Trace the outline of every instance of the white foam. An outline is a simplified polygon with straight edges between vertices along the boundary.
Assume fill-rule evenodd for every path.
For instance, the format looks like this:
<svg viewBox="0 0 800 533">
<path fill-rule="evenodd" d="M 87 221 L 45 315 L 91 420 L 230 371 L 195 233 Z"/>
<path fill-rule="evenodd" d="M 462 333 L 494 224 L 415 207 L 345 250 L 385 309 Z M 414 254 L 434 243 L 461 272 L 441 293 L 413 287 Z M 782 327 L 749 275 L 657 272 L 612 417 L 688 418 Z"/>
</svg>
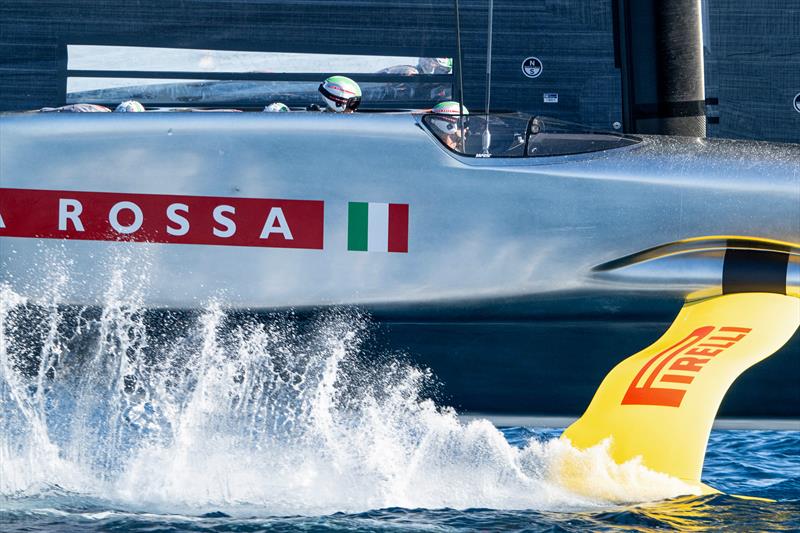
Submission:
<svg viewBox="0 0 800 533">
<path fill-rule="evenodd" d="M 636 461 L 617 466 L 608 454 L 609 443 L 581 452 L 562 441 L 530 442 L 523 448 L 512 446 L 488 420 L 460 422 L 453 410 L 441 408 L 421 396 L 429 374 L 396 360 L 366 361 L 359 348 L 371 325 L 363 316 L 350 311 L 331 312 L 307 329 L 288 319 L 233 327 L 219 305 L 213 304 L 186 330 L 169 332 L 167 341 L 154 339 L 146 326 L 135 287 L 125 286 L 123 275 L 110 275 L 107 303 L 97 319 L 85 319 L 79 328 L 63 332 L 67 319 L 52 301 L 30 312 L 32 303 L 0 286 L 0 379 L 3 420 L 0 424 L 0 494 L 29 496 L 54 485 L 130 508 L 159 512 L 201 513 L 217 509 L 233 515 L 308 514 L 362 511 L 384 507 L 577 510 L 623 502 L 655 500 L 692 492 L 691 486 L 648 470 Z M 560 483 L 557 472 L 565 460 L 578 467 L 583 482 Z M 39 357 L 38 372 L 23 371 L 23 358 Z M 39 338 L 40 353 L 33 355 L 24 349 L 31 336 Z"/>
</svg>

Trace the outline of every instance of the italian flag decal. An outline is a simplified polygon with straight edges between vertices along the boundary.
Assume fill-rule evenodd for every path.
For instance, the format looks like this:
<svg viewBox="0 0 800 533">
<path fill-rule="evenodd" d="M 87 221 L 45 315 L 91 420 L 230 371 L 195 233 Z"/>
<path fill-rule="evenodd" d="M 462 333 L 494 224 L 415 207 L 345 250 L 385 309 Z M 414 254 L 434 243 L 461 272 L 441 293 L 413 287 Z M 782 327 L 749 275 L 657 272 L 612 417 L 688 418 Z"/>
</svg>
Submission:
<svg viewBox="0 0 800 533">
<path fill-rule="evenodd" d="M 367 251 L 408 253 L 409 204 L 350 202 L 348 209 L 348 251 Z"/>
</svg>

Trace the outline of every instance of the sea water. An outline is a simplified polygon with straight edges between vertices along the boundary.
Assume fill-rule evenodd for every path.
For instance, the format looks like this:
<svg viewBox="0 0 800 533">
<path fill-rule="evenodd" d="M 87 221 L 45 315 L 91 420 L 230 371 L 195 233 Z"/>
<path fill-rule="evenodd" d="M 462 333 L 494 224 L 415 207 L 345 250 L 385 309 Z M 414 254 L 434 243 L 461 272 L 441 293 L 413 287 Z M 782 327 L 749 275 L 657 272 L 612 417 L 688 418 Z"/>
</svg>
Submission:
<svg viewBox="0 0 800 533">
<path fill-rule="evenodd" d="M 777 500 L 746 500 L 724 495 L 698 497 L 682 481 L 648 470 L 636 460 L 619 466 L 608 457 L 608 443 L 580 452 L 558 438 L 561 428 L 497 428 L 485 420 L 461 421 L 454 410 L 434 402 L 435 380 L 429 371 L 410 365 L 400 353 L 367 354 L 361 347 L 378 325 L 356 309 L 329 310 L 303 320 L 289 312 L 264 317 L 226 312 L 219 302 L 210 302 L 196 312 L 157 311 L 143 308 L 140 289 L 147 279 L 132 277 L 123 265 L 110 274 L 103 305 L 84 309 L 65 305 L 60 296 L 68 271 L 54 268 L 46 288 L 22 295 L 0 284 L 0 531 L 101 531 L 420 530 L 424 531 L 491 530 L 787 530 L 800 529 L 800 431 L 719 431 L 712 433 L 703 480 L 723 491 Z M 579 460 L 595 491 L 577 494 L 561 484 L 555 472 L 566 457 Z"/>
</svg>

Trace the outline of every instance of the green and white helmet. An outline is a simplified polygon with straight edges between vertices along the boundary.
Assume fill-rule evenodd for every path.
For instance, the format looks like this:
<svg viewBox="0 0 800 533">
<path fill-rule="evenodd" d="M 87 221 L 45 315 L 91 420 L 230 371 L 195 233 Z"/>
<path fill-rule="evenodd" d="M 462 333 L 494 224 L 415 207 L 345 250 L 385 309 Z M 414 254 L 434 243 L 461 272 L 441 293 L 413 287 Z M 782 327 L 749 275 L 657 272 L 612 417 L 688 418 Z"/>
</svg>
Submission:
<svg viewBox="0 0 800 533">
<path fill-rule="evenodd" d="M 265 107 L 263 111 L 266 112 L 289 112 L 290 110 L 288 106 L 280 102 L 273 102 Z"/>
<path fill-rule="evenodd" d="M 361 101 L 362 92 L 358 84 L 350 78 L 343 76 L 333 76 L 326 79 L 319 87 L 319 91 L 329 109 L 336 112 L 355 111 L 358 107 Z"/>
<path fill-rule="evenodd" d="M 469 110 L 465 107 L 459 107 L 459 102 L 453 101 L 444 101 L 435 105 L 431 110 L 435 117 L 431 118 L 430 124 L 439 129 L 442 133 L 449 134 L 456 133 L 458 121 L 463 108 L 463 115 L 469 115 Z"/>
<path fill-rule="evenodd" d="M 464 106 L 460 106 L 459 102 L 455 101 L 445 101 L 437 104 L 433 107 L 431 111 L 436 114 L 453 115 L 458 115 L 462 114 L 462 109 L 464 115 L 468 115 L 469 113 L 468 109 Z"/>
<path fill-rule="evenodd" d="M 114 112 L 144 112 L 145 110 L 144 106 L 140 102 L 133 100 L 122 101 L 115 109 Z"/>
</svg>

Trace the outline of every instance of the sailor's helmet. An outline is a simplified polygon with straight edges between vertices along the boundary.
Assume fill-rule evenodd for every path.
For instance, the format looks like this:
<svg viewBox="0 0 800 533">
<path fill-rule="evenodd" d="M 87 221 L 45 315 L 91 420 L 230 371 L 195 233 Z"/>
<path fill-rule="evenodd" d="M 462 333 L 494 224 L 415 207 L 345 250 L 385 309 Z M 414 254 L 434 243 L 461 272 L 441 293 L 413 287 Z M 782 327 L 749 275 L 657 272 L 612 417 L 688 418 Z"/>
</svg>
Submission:
<svg viewBox="0 0 800 533">
<path fill-rule="evenodd" d="M 328 78 L 319 86 L 319 90 L 328 108 L 336 112 L 355 111 L 358 107 L 361 101 L 362 92 L 358 84 L 350 78 L 343 76 L 333 76 Z"/>
<path fill-rule="evenodd" d="M 114 112 L 144 112 L 145 110 L 144 106 L 140 102 L 133 100 L 127 100 L 120 103 L 114 110 Z"/>
<path fill-rule="evenodd" d="M 453 134 L 458 132 L 458 123 L 463 110 L 463 115 L 469 115 L 468 109 L 464 106 L 460 106 L 458 101 L 445 101 L 437 104 L 430 110 L 435 116 L 430 119 L 430 124 L 445 134 Z"/>
<path fill-rule="evenodd" d="M 290 111 L 289 107 L 285 104 L 280 102 L 273 102 L 265 107 L 263 111 L 266 112 L 288 112 Z"/>
</svg>

